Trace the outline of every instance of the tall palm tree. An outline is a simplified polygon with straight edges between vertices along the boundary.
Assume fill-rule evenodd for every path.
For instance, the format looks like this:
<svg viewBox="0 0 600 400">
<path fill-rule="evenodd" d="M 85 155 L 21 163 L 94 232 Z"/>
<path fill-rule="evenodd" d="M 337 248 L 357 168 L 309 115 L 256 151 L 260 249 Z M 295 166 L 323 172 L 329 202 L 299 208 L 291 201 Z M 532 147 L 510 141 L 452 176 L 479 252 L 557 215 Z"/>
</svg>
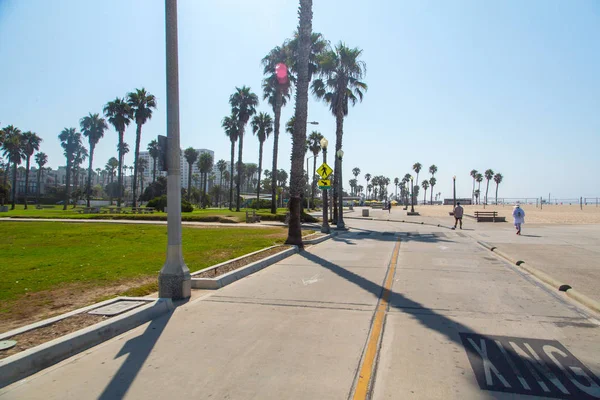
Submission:
<svg viewBox="0 0 600 400">
<path fill-rule="evenodd" d="M 205 201 L 207 189 L 208 173 L 212 171 L 213 163 L 213 159 L 210 153 L 201 153 L 198 163 L 199 169 L 201 173 L 204 177 L 203 182 L 204 182 L 201 202 L 203 207 L 207 206 L 206 205 Z"/>
<path fill-rule="evenodd" d="M 118 161 L 119 163 L 117 171 L 118 175 L 118 189 L 117 206 L 121 206 L 123 191 L 123 177 L 122 173 L 123 169 L 124 145 L 124 133 L 126 128 L 130 123 L 133 117 L 133 111 L 130 105 L 123 99 L 117 98 L 114 100 L 109 102 L 104 106 L 103 111 L 109 122 L 115 129 L 118 133 L 119 140 L 117 146 L 119 153 Z"/>
<path fill-rule="evenodd" d="M 28 208 L 27 202 L 29 183 L 30 159 L 34 152 L 38 150 L 42 139 L 36 134 L 32 132 L 28 131 L 22 134 L 23 146 L 23 155 L 26 160 L 25 179 L 25 196 L 24 209 Z"/>
<path fill-rule="evenodd" d="M 434 186 L 435 186 L 437 182 L 436 178 L 432 176 L 432 178 L 430 178 L 429 183 L 431 187 L 431 196 L 430 201 L 432 205 L 433 203 L 433 198 Z M 431 170 L 430 171 L 431 173 Z"/>
<path fill-rule="evenodd" d="M 221 204 L 220 199 L 221 194 L 221 190 L 223 187 L 223 178 L 227 168 L 227 165 L 225 160 L 221 159 L 216 164 L 218 170 L 220 174 L 220 181 L 219 185 L 220 187 L 218 192 L 217 193 L 217 204 L 220 209 Z"/>
<path fill-rule="evenodd" d="M 395 189 L 395 196 L 397 199 L 397 194 L 398 186 L 400 182 L 399 178 L 397 177 L 395 177 L 393 183 L 394 181 Z"/>
<path fill-rule="evenodd" d="M 429 187 L 429 182 L 427 180 L 423 180 L 421 187 L 422 186 L 424 190 L 424 203 L 426 206 L 426 193 Z"/>
<path fill-rule="evenodd" d="M 136 124 L 136 138 L 134 158 L 134 169 L 132 189 L 133 191 L 133 207 L 137 207 L 137 179 L 139 155 L 142 127 L 152 116 L 153 110 L 157 108 L 155 96 L 149 93 L 143 88 L 141 89 L 137 89 L 133 92 L 128 93 L 128 103 L 132 110 Z"/>
<path fill-rule="evenodd" d="M 291 49 L 286 43 L 281 46 L 277 46 L 270 51 L 262 60 L 263 70 L 265 77 L 262 84 L 263 94 L 263 100 L 267 100 L 269 105 L 272 107 L 274 115 L 274 133 L 273 156 L 273 164 L 272 171 L 277 171 L 278 143 L 280 128 L 281 109 L 286 105 L 291 96 L 290 93 L 290 76 L 285 79 L 276 77 L 276 67 L 280 64 L 289 65 L 291 57 Z M 276 214 L 276 187 L 275 174 L 272 174 L 272 192 L 271 213 Z"/>
<path fill-rule="evenodd" d="M 233 167 L 234 169 L 235 148 L 235 144 L 238 139 L 239 135 L 239 129 L 237 121 L 237 115 L 232 112 L 232 115 L 225 117 L 222 121 L 222 127 L 224 128 L 226 136 L 228 136 L 230 140 L 231 144 L 230 178 L 229 191 L 229 209 L 232 210 L 233 202 L 233 184 L 234 174 Z"/>
<path fill-rule="evenodd" d="M 293 50 L 295 63 L 292 63 L 292 67 L 297 73 L 295 108 L 295 124 L 292 139 L 292 149 L 290 183 L 290 218 L 286 243 L 303 247 L 301 228 L 301 216 L 303 184 L 304 157 L 306 152 L 306 134 L 308 118 L 308 91 L 311 75 L 309 68 L 311 49 L 312 19 L 312 0 L 300 0 L 297 44 Z"/>
<path fill-rule="evenodd" d="M 352 173 L 354 176 L 356 180 L 361 171 L 360 168 L 356 167 L 352 169 Z"/>
<path fill-rule="evenodd" d="M 487 169 L 484 174 L 487 181 L 486 191 L 485 198 L 485 203 L 483 204 L 487 205 L 488 203 L 488 195 L 489 183 L 491 179 L 492 179 L 494 175 L 494 171 L 491 169 Z"/>
<path fill-rule="evenodd" d="M 263 147 L 265 141 L 273 131 L 273 121 L 270 115 L 266 113 L 262 112 L 252 118 L 251 124 L 253 132 L 257 136 L 259 143 L 259 152 L 258 175 L 258 182 L 260 183 L 261 179 L 262 171 Z M 257 208 L 259 208 L 260 190 L 260 184 L 257 184 Z"/>
<path fill-rule="evenodd" d="M 14 210 L 16 201 L 16 197 L 17 165 L 20 165 L 24 157 L 23 135 L 20 129 L 16 128 L 12 124 L 3 129 L 4 134 L 3 151 L 4 156 L 7 158 L 9 163 L 13 163 L 12 199 L 11 210 Z"/>
<path fill-rule="evenodd" d="M 367 183 L 368 194 L 372 191 L 369 188 L 369 181 L 370 181 L 372 176 L 371 175 L 370 173 L 366 173 L 364 177 Z"/>
<path fill-rule="evenodd" d="M 495 202 L 497 206 L 498 203 L 498 187 L 500 183 L 501 183 L 503 179 L 503 175 L 499 173 L 497 173 L 493 176 L 494 182 L 495 182 L 497 186 L 496 187 Z"/>
<path fill-rule="evenodd" d="M 432 165 L 429 167 L 429 171 L 432 176 L 432 177 L 437 173 L 438 169 L 436 165 Z"/>
<path fill-rule="evenodd" d="M 477 183 L 478 181 L 478 189 L 477 191 L 478 193 L 476 197 L 478 205 L 479 203 L 480 205 L 479 197 L 481 196 L 479 196 L 481 192 L 480 187 L 481 183 L 483 180 L 483 176 L 481 173 L 477 173 L 475 179 Z"/>
<path fill-rule="evenodd" d="M 81 134 L 74 128 L 64 128 L 58 136 L 66 158 L 66 185 L 65 198 L 63 208 L 65 211 L 70 201 L 70 183 L 72 166 L 76 153 L 81 145 Z"/>
<path fill-rule="evenodd" d="M 367 187 L 367 197 L 369 197 L 372 190 L 373 190 L 373 186 L 372 184 L 368 184 Z"/>
<path fill-rule="evenodd" d="M 46 154 L 42 152 L 38 152 L 35 156 L 35 161 L 37 165 L 37 203 L 39 203 L 40 199 L 41 179 L 44 166 L 48 162 L 48 158 Z"/>
<path fill-rule="evenodd" d="M 108 127 L 105 120 L 97 113 L 93 114 L 89 112 L 89 115 L 84 117 L 80 120 L 81 131 L 84 136 L 88 137 L 89 145 L 89 159 L 87 191 L 87 207 L 90 207 L 91 195 L 91 179 L 94 151 L 96 146 L 100 139 L 104 136 L 104 132 Z"/>
<path fill-rule="evenodd" d="M 422 168 L 422 164 L 418 162 L 414 164 L 413 163 L 412 169 L 415 171 L 416 175 L 415 185 L 418 186 L 419 172 L 420 172 Z"/>
<path fill-rule="evenodd" d="M 478 173 L 478 171 L 474 169 L 470 171 L 470 176 L 471 176 L 473 180 L 472 195 L 472 203 L 473 203 L 475 188 L 475 182 L 476 176 Z"/>
<path fill-rule="evenodd" d="M 319 65 L 319 79 L 313 80 L 312 89 L 317 98 L 324 100 L 329 106 L 330 110 L 336 119 L 336 154 L 342 147 L 344 117 L 348 115 L 349 103 L 354 106 L 358 101 L 362 101 L 364 92 L 368 89 L 367 84 L 361 81 L 366 73 L 366 63 L 360 59 L 363 50 L 356 48 L 350 48 L 341 42 L 334 49 L 325 51 L 318 57 Z M 335 156 L 335 175 L 341 178 L 341 159 Z M 338 185 L 334 185 L 334 199 L 337 193 Z M 340 218 L 343 218 L 342 213 L 343 208 L 340 203 Z M 341 180 L 339 186 L 341 191 Z"/>
<path fill-rule="evenodd" d="M 323 136 L 320 132 L 316 131 L 312 131 L 307 140 L 308 148 L 313 154 L 313 175 L 312 173 L 313 178 L 311 184 L 311 204 L 315 205 L 314 204 L 314 200 L 316 188 L 316 167 L 317 157 L 321 150 L 321 146 L 320 142 L 323 138 Z"/>
<path fill-rule="evenodd" d="M 81 166 L 88 157 L 88 153 L 81 140 L 81 134 L 80 136 L 80 141 L 75 152 L 72 165 L 73 165 L 73 182 L 74 194 L 77 190 L 78 186 L 84 186 L 82 181 L 80 185 L 79 179 L 81 178 L 80 171 L 85 171 L 84 169 L 82 170 Z M 76 204 L 72 207 L 75 208 Z M 79 198 L 75 199 L 79 201 Z"/>
<path fill-rule="evenodd" d="M 240 88 L 236 87 L 235 92 L 230 97 L 229 102 L 232 108 L 233 113 L 237 116 L 238 134 L 238 166 L 237 164 L 238 173 L 236 185 L 236 192 L 237 196 L 236 201 L 236 211 L 240 211 L 240 191 L 242 164 L 243 138 L 246 124 L 247 124 L 251 116 L 256 113 L 256 108 L 258 105 L 258 97 L 253 93 L 249 87 L 243 86 Z"/>
<path fill-rule="evenodd" d="M 199 156 L 199 152 L 192 147 L 190 147 L 184 150 L 184 157 L 188 164 L 188 178 L 187 193 L 187 197 L 188 203 L 191 199 L 192 179 L 192 174 L 193 164 L 197 161 Z"/>
<path fill-rule="evenodd" d="M 153 178 L 152 183 L 156 182 L 157 160 L 160 154 L 160 149 L 157 140 L 153 140 L 148 144 L 147 149 L 148 151 L 150 156 L 153 160 Z"/>
<path fill-rule="evenodd" d="M 115 157 L 111 157 L 108 161 L 105 167 L 109 172 L 111 177 L 110 181 L 112 184 L 115 173 L 119 167 L 119 162 Z"/>
</svg>

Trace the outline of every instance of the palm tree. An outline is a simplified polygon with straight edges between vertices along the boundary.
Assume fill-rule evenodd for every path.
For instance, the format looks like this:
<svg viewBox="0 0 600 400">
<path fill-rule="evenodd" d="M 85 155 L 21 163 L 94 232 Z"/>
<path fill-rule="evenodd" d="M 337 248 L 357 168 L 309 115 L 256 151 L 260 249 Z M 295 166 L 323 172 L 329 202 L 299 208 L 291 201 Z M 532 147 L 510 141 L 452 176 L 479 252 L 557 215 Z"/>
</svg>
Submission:
<svg viewBox="0 0 600 400">
<path fill-rule="evenodd" d="M 432 176 L 432 177 L 437 173 L 438 169 L 436 165 L 432 165 L 429 167 L 429 171 Z"/>
<path fill-rule="evenodd" d="M 357 188 L 358 194 L 361 195 L 363 191 L 364 187 L 362 185 L 358 185 Z"/>
<path fill-rule="evenodd" d="M 251 124 L 253 132 L 257 137 L 259 141 L 259 152 L 258 175 L 258 182 L 261 182 L 262 169 L 263 147 L 265 141 L 273 131 L 273 121 L 269 114 L 262 112 L 252 118 Z M 257 186 L 257 208 L 259 208 L 260 190 L 260 183 Z"/>
<path fill-rule="evenodd" d="M 95 147 L 104 134 L 104 132 L 108 127 L 105 120 L 97 113 L 93 114 L 89 112 L 89 115 L 84 117 L 80 120 L 81 131 L 84 136 L 88 137 L 89 145 L 89 159 L 87 193 L 87 207 L 90 207 L 91 193 L 91 178 L 93 159 Z"/>
<path fill-rule="evenodd" d="M 64 128 L 62 132 L 58 136 L 66 158 L 66 185 L 65 198 L 63 208 L 65 211 L 70 201 L 70 182 L 72 165 L 75 157 L 75 155 L 81 145 L 81 134 L 74 128 Z"/>
<path fill-rule="evenodd" d="M 88 156 L 88 153 L 81 140 L 81 134 L 80 136 L 80 140 L 76 150 L 74 154 L 73 163 L 73 183 L 74 193 L 76 192 L 79 182 L 81 166 Z M 84 186 L 82 181 L 80 186 Z M 72 207 L 75 208 L 76 204 Z"/>
<path fill-rule="evenodd" d="M 123 190 L 123 177 L 122 172 L 124 152 L 124 133 L 126 128 L 130 123 L 133 117 L 133 111 L 129 104 L 122 99 L 116 97 L 115 100 L 108 102 L 104 107 L 103 111 L 109 122 L 115 129 L 118 133 L 119 138 L 117 148 L 119 152 L 118 163 L 119 163 L 117 171 L 118 175 L 118 189 L 117 206 L 120 207 L 121 205 Z"/>
<path fill-rule="evenodd" d="M 397 200 L 397 194 L 398 186 L 400 182 L 399 178 L 397 177 L 395 177 L 393 183 L 394 181 L 395 189 L 395 196 Z"/>
<path fill-rule="evenodd" d="M 493 178 L 497 186 L 496 189 L 496 196 L 495 194 L 496 202 L 496 206 L 498 203 L 498 187 L 500 183 L 501 183 L 503 179 L 503 175 L 499 173 L 496 173 Z"/>
<path fill-rule="evenodd" d="M 254 183 L 252 179 L 257 172 L 258 168 L 257 164 L 251 163 L 246 163 L 248 164 L 244 164 L 244 170 L 243 168 L 244 175 L 243 179 L 244 178 L 246 185 L 246 190 L 250 192 L 253 188 L 252 187 Z"/>
<path fill-rule="evenodd" d="M 483 176 L 481 173 L 477 173 L 475 179 L 477 183 L 478 181 L 478 189 L 477 191 L 478 193 L 476 197 L 478 201 L 476 202 L 479 204 L 480 204 L 479 200 L 479 196 L 481 192 L 480 187 L 481 183 L 483 180 Z"/>
<path fill-rule="evenodd" d="M 485 203 L 483 204 L 487 205 L 488 203 L 488 195 L 489 183 L 491 179 L 492 179 L 494 175 L 494 171 L 491 169 L 487 169 L 484 174 L 487 181 L 486 191 L 485 198 Z"/>
<path fill-rule="evenodd" d="M 474 194 L 476 202 L 479 203 L 478 201 L 480 193 L 480 190 L 478 189 L 474 191 Z"/>
<path fill-rule="evenodd" d="M 184 150 L 184 157 L 188 164 L 188 175 L 187 196 L 188 203 L 190 201 L 192 185 L 191 186 L 192 178 L 192 172 L 193 164 L 197 161 L 199 156 L 199 152 L 192 147 L 190 147 Z"/>
<path fill-rule="evenodd" d="M 360 168 L 356 167 L 352 169 L 352 173 L 354 176 L 356 180 L 361 171 Z"/>
<path fill-rule="evenodd" d="M 368 193 L 372 192 L 371 191 L 369 188 L 369 182 L 371 179 L 371 175 L 370 173 L 366 173 L 364 177 L 367 183 Z"/>
<path fill-rule="evenodd" d="M 236 203 L 236 211 L 240 211 L 240 185 L 242 165 L 243 138 L 246 124 L 247 124 L 251 116 L 255 114 L 258 103 L 258 97 L 253 93 L 249 87 L 244 86 L 240 88 L 236 87 L 236 91 L 230 96 L 229 102 L 232 108 L 233 113 L 237 116 L 237 123 L 239 131 L 238 156 L 238 175 L 236 185 L 236 192 L 237 196 Z"/>
<path fill-rule="evenodd" d="M 426 193 L 429 187 L 429 182 L 427 180 L 423 180 L 421 187 L 422 186 L 424 190 L 424 203 L 426 206 Z"/>
<path fill-rule="evenodd" d="M 11 210 L 15 210 L 16 197 L 17 165 L 20 165 L 25 156 L 24 157 L 23 135 L 21 130 L 11 125 L 9 125 L 3 129 L 4 134 L 3 151 L 4 156 L 7 158 L 9 163 L 13 162 L 12 202 Z"/>
<path fill-rule="evenodd" d="M 344 117 L 348 115 L 349 103 L 354 106 L 358 101 L 362 101 L 364 93 L 368 88 L 366 83 L 360 81 L 366 75 L 366 63 L 360 59 L 363 50 L 356 48 L 350 48 L 341 42 L 334 49 L 323 52 L 318 58 L 320 70 L 318 79 L 313 82 L 312 89 L 317 98 L 322 99 L 329 105 L 330 110 L 336 119 L 336 154 L 342 147 Z M 335 175 L 341 177 L 341 160 L 335 156 Z M 334 185 L 334 197 L 335 199 L 338 185 Z M 342 205 L 340 205 L 340 218 L 342 218 Z"/>
<path fill-rule="evenodd" d="M 38 152 L 35 156 L 35 163 L 36 161 L 38 167 L 37 174 L 37 203 L 39 203 L 40 199 L 41 177 L 44 167 L 48 160 L 48 158 L 46 154 L 42 152 Z"/>
<path fill-rule="evenodd" d="M 234 166 L 235 150 L 235 144 L 238 139 L 239 133 L 239 128 L 237 122 L 237 116 L 234 112 L 233 114 L 224 118 L 222 122 L 222 126 L 225 130 L 225 134 L 229 137 L 231 144 L 230 178 L 229 193 L 230 191 L 229 202 L 229 209 L 232 210 L 233 198 L 233 182 L 234 174 L 233 170 Z"/>
<path fill-rule="evenodd" d="M 372 184 L 368 184 L 367 187 L 367 193 L 368 197 L 369 197 L 372 190 L 373 190 L 373 186 Z"/>
<path fill-rule="evenodd" d="M 312 131 L 307 140 L 308 148 L 313 154 L 313 177 L 311 185 L 311 203 L 314 207 L 314 200 L 316 188 L 316 167 L 317 157 L 321 150 L 321 146 L 320 142 L 323 138 L 323 136 L 320 132 L 316 131 Z"/>
<path fill-rule="evenodd" d="M 111 157 L 108 161 L 105 167 L 105 168 L 109 171 L 111 179 L 110 181 L 112 184 L 115 173 L 115 172 L 119 166 L 119 162 L 115 157 Z"/>
<path fill-rule="evenodd" d="M 225 160 L 221 159 L 216 164 L 218 171 L 219 169 L 220 175 L 220 181 L 219 185 L 220 187 L 218 192 L 217 193 L 217 204 L 220 209 L 221 204 L 220 200 L 221 190 L 223 186 L 223 178 L 227 168 L 227 165 Z"/>
<path fill-rule="evenodd" d="M 478 171 L 474 169 L 470 171 L 470 176 L 471 176 L 473 180 L 472 195 L 472 202 L 473 202 L 475 187 L 475 182 L 476 176 L 478 173 Z"/>
<path fill-rule="evenodd" d="M 431 196 L 430 201 L 432 205 L 433 203 L 433 198 L 434 186 L 435 186 L 437 182 L 435 177 L 431 177 L 433 178 L 430 178 L 429 183 L 431 187 Z M 431 169 L 430 167 L 430 171 L 431 173 Z"/>
<path fill-rule="evenodd" d="M 415 171 L 416 175 L 415 186 L 418 186 L 418 182 L 419 172 L 420 172 L 422 168 L 422 164 L 418 162 L 414 164 L 413 165 L 412 169 Z M 437 168 L 436 169 L 437 171 Z"/>
<path fill-rule="evenodd" d="M 203 183 L 204 181 L 201 203 L 204 208 L 206 205 L 205 200 L 206 202 L 206 194 L 207 188 L 208 174 L 212 169 L 213 163 L 213 159 L 210 153 L 205 153 L 203 152 L 200 156 L 198 163 L 199 170 L 204 177 Z"/>
<path fill-rule="evenodd" d="M 135 89 L 135 92 L 128 93 L 128 103 L 132 110 L 136 124 L 136 138 L 134 158 L 133 191 L 133 207 L 137 207 L 137 179 L 139 155 L 142 127 L 152 116 L 153 110 L 157 108 L 155 96 L 149 93 L 143 88 L 141 89 Z"/>
<path fill-rule="evenodd" d="M 160 154 L 160 149 L 157 140 L 153 140 L 148 144 L 147 149 L 148 151 L 150 156 L 153 160 L 153 178 L 152 183 L 156 182 L 157 160 Z"/>
<path fill-rule="evenodd" d="M 28 185 L 29 181 L 30 159 L 34 152 L 38 150 L 42 139 L 36 134 L 32 132 L 28 131 L 22 134 L 23 148 L 23 155 L 26 160 L 25 179 L 25 196 L 24 209 L 27 209 Z"/>
<path fill-rule="evenodd" d="M 148 168 L 148 160 L 145 158 L 139 160 L 138 170 L 140 182 L 140 194 L 143 194 L 144 188 L 144 173 Z"/>
<path fill-rule="evenodd" d="M 262 59 L 263 71 L 265 77 L 262 84 L 263 92 L 263 100 L 267 100 L 273 110 L 274 116 L 274 134 L 273 157 L 273 164 L 272 171 L 277 171 L 278 141 L 280 129 L 281 108 L 285 106 L 290 98 L 290 79 L 278 79 L 276 73 L 276 68 L 279 64 L 290 65 L 291 51 L 288 45 L 284 45 L 275 47 Z M 271 213 L 276 214 L 276 187 L 275 174 L 272 174 L 272 192 Z"/>
</svg>

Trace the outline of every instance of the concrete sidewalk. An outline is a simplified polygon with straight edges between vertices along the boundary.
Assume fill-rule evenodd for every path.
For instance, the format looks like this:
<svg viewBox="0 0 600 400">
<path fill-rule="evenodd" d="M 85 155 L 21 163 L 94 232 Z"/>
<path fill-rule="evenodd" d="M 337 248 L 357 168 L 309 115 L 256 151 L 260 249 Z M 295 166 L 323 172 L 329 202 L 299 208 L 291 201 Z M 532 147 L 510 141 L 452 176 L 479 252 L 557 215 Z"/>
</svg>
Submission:
<svg viewBox="0 0 600 400">
<path fill-rule="evenodd" d="M 348 220 L 354 229 L 217 291 L 177 308 L 174 312 L 0 391 L 0 399 L 138 399 L 157 398 L 274 399 L 351 399 L 369 359 L 369 348 L 374 338 L 377 349 L 370 388 L 374 399 L 459 399 L 520 398 L 521 394 L 544 394 L 543 388 L 521 364 L 522 375 L 515 375 L 496 358 L 477 360 L 478 353 L 493 354 L 475 334 L 503 341 L 506 336 L 523 348 L 548 343 L 570 351 L 569 365 L 589 378 L 590 394 L 600 385 L 600 323 L 564 298 L 481 248 L 467 233 L 428 226 L 385 222 Z M 569 380 L 573 377 L 553 366 L 552 371 L 568 393 L 558 392 L 566 399 L 594 398 Z M 374 334 L 382 298 L 390 301 L 384 303 L 381 342 Z M 554 398 L 559 387 L 544 377 L 544 384 Z M 385 280 L 387 271 L 397 270 L 393 279 Z M 384 282 L 393 283 L 389 291 L 383 290 Z M 587 384 L 580 374 L 579 385 Z M 529 386 L 528 393 L 519 377 Z"/>
</svg>

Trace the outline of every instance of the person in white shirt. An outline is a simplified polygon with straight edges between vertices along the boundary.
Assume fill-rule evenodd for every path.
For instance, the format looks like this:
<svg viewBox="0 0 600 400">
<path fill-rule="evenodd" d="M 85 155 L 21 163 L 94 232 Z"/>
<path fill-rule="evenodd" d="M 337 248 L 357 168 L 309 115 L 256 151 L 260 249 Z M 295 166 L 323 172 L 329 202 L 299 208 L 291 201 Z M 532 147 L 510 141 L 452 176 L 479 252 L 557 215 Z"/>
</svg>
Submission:
<svg viewBox="0 0 600 400">
<path fill-rule="evenodd" d="M 517 231 L 516 233 L 517 235 L 521 235 L 521 227 L 524 222 L 525 213 L 523 209 L 521 209 L 519 204 L 518 204 L 514 207 L 513 214 L 514 224 Z"/>
</svg>

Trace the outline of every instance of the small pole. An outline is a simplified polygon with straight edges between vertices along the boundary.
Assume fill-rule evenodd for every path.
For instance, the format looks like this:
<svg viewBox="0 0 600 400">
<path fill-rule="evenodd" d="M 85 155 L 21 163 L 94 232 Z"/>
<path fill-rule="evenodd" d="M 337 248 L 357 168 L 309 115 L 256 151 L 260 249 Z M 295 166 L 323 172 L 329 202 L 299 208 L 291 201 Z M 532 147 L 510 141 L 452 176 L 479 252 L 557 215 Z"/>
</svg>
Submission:
<svg viewBox="0 0 600 400">
<path fill-rule="evenodd" d="M 583 199 L 581 196 L 580 198 L 580 209 L 582 210 L 583 203 Z"/>
<path fill-rule="evenodd" d="M 543 209 L 542 198 L 541 196 L 540 199 L 540 209 Z"/>
</svg>

